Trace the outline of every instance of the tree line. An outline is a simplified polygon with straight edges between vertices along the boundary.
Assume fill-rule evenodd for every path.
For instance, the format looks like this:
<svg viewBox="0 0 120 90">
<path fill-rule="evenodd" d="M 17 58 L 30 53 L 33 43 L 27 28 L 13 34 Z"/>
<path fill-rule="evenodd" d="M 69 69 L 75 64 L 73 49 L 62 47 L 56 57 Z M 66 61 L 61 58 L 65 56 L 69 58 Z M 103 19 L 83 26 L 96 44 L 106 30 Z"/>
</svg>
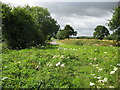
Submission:
<svg viewBox="0 0 120 90">
<path fill-rule="evenodd" d="M 39 44 L 43 45 L 44 44 L 46 40 L 48 40 L 55 35 L 56 35 L 57 31 L 58 31 L 60 26 L 59 25 L 56 20 L 51 17 L 49 11 L 45 8 L 39 7 L 37 6 L 33 7 L 27 6 L 29 5 L 22 7 L 11 7 L 8 5 L 2 3 L 2 32 L 3 38 L 7 44 L 10 48 L 14 49 L 19 48 L 17 49 L 26 48 L 32 46 L 41 45 Z"/>
</svg>

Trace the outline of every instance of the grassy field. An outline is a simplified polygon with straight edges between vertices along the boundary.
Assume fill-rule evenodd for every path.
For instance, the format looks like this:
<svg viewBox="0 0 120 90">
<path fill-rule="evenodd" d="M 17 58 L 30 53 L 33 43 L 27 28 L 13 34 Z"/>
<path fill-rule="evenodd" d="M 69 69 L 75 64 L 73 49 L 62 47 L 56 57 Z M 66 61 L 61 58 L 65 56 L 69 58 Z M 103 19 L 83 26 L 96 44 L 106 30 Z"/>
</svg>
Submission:
<svg viewBox="0 0 120 90">
<path fill-rule="evenodd" d="M 64 44 L 62 43 L 64 42 L 65 43 L 65 40 L 63 41 L 60 41 L 61 45 L 51 45 L 43 46 L 33 47 L 29 49 L 15 50 L 11 50 L 7 49 L 7 50 L 3 52 L 2 59 L 2 84 L 4 88 L 118 88 L 118 68 L 120 65 L 118 62 L 118 47 L 108 46 L 107 45 L 103 46 L 99 46 L 78 45 L 69 42 L 69 45 L 68 43 Z M 90 42 L 93 43 L 93 41 Z"/>
<path fill-rule="evenodd" d="M 67 44 L 76 45 L 83 46 L 81 45 L 88 46 L 111 46 L 109 47 L 114 46 L 115 46 L 119 43 L 120 43 L 119 41 L 117 44 L 115 41 L 111 40 L 106 40 L 92 39 L 64 39 L 66 40 L 61 40 L 62 43 Z"/>
</svg>

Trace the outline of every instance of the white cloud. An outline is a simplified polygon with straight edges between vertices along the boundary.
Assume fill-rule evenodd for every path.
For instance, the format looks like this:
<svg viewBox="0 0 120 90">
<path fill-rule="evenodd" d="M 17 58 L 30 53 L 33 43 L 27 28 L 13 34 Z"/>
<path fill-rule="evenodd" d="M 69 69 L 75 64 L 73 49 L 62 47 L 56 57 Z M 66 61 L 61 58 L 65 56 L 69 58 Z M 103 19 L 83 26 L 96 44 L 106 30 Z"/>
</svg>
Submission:
<svg viewBox="0 0 120 90">
<path fill-rule="evenodd" d="M 72 17 L 63 16 L 61 17 L 56 16 L 58 15 L 52 14 L 53 18 L 55 18 L 58 22 L 62 28 L 61 29 L 63 29 L 63 27 L 67 24 L 71 25 L 76 31 L 77 29 L 78 35 L 79 36 L 92 36 L 94 31 L 94 28 L 98 25 L 105 25 L 106 27 L 107 20 L 111 18 L 112 14 L 112 13 L 109 12 L 106 16 L 102 17 L 98 17 L 88 16 L 80 16 L 75 14 L 74 13 Z"/>
<path fill-rule="evenodd" d="M 4 3 L 13 5 L 14 6 L 22 6 L 26 5 L 35 6 L 37 2 L 40 2 L 42 0 L 0 0 L 1 1 Z"/>
<path fill-rule="evenodd" d="M 119 0 L 0 0 L 1 1 L 4 3 L 8 3 L 6 4 L 10 3 L 11 5 L 18 6 L 18 5 L 21 6 L 28 4 L 28 5 L 33 6 L 37 5 L 37 3 L 42 2 L 119 2 Z"/>
</svg>

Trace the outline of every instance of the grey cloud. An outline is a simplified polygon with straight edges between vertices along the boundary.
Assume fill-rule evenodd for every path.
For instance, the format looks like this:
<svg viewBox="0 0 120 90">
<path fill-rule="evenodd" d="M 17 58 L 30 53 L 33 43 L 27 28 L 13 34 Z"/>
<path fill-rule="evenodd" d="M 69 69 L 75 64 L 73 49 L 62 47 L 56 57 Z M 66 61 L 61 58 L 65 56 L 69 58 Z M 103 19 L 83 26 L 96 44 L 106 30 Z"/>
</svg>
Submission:
<svg viewBox="0 0 120 90">
<path fill-rule="evenodd" d="M 96 16 L 101 17 L 107 14 L 108 14 L 108 10 L 110 12 L 117 4 L 117 2 L 55 2 L 57 3 L 53 2 L 48 2 L 50 3 L 46 2 L 47 3 L 43 2 L 45 3 L 40 3 L 39 5 L 43 6 L 49 9 L 50 12 L 54 13 L 59 16 L 67 16 L 71 17 L 73 13 L 74 14 L 82 16 L 86 15 L 87 16 Z"/>
<path fill-rule="evenodd" d="M 113 11 L 111 10 L 117 6 L 117 2 L 45 2 L 43 3 L 38 3 L 38 5 L 44 7 L 48 8 L 48 9 L 53 17 L 56 19 L 62 28 L 67 24 L 70 24 L 76 31 L 77 29 L 78 35 L 79 36 L 83 35 L 88 36 L 92 36 L 94 31 L 94 28 L 98 25 L 105 25 L 105 24 L 107 21 L 107 19 L 110 19 L 112 15 L 111 11 Z"/>
</svg>

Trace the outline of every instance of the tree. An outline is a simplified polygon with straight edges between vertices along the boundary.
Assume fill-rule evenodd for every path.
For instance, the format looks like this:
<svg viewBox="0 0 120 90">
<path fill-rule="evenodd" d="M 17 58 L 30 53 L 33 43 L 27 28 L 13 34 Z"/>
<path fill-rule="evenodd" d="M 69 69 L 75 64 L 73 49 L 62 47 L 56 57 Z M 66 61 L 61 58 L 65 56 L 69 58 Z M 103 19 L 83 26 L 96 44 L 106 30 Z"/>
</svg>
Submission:
<svg viewBox="0 0 120 90">
<path fill-rule="evenodd" d="M 113 15 L 111 21 L 110 19 L 108 25 L 111 31 L 113 31 L 113 34 L 115 38 L 115 40 L 120 41 L 120 5 L 119 5 L 114 9 L 113 10 Z"/>
<path fill-rule="evenodd" d="M 99 25 L 95 28 L 95 30 L 94 35 L 93 33 L 94 38 L 101 39 L 101 40 L 107 36 L 109 35 L 109 31 L 108 30 L 105 26 Z"/>
<path fill-rule="evenodd" d="M 73 31 L 75 30 L 69 25 L 66 25 L 64 29 L 67 33 L 66 39 L 67 38 L 68 38 L 73 35 L 74 36 L 78 35 L 77 34 L 77 31 Z"/>
<path fill-rule="evenodd" d="M 42 30 L 43 34 L 45 38 L 45 39 L 49 39 L 57 34 L 58 31 L 60 26 L 59 25 L 56 20 L 51 17 L 49 12 L 47 8 L 37 7 L 39 6 L 31 7 L 31 8 L 28 6 L 25 7 L 31 12 L 31 13 L 34 18 L 36 24 L 37 24 L 39 29 Z"/>
<path fill-rule="evenodd" d="M 63 30 L 60 30 L 57 35 L 58 40 L 59 39 L 63 39 L 68 38 L 69 40 L 69 37 L 73 35 L 74 36 L 78 35 L 77 34 L 77 31 L 73 31 L 75 30 L 69 25 L 66 25 Z"/>
</svg>

